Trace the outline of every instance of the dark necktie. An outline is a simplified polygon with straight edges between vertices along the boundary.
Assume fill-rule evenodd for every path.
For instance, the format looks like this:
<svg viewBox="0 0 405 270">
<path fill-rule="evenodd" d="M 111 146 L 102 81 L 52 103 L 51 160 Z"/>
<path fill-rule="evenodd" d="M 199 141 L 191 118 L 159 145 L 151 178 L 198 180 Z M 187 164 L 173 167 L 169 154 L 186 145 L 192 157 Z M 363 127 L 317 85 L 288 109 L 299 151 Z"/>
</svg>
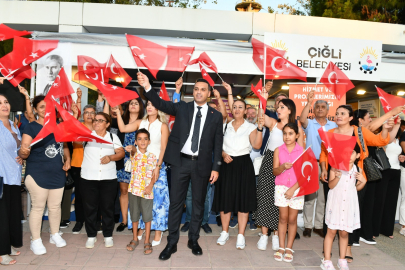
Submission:
<svg viewBox="0 0 405 270">
<path fill-rule="evenodd" d="M 201 109 L 203 107 L 197 106 L 198 110 L 198 112 L 197 112 L 194 124 L 194 129 L 192 138 L 191 143 L 192 141 L 191 147 L 191 151 L 194 153 L 198 151 L 199 143 L 199 138 L 201 119 L 202 118 Z"/>
<path fill-rule="evenodd" d="M 48 94 L 50 87 L 51 89 L 51 84 L 49 84 L 45 87 L 44 92 L 44 93 L 42 94 L 47 95 L 47 92 Z"/>
</svg>

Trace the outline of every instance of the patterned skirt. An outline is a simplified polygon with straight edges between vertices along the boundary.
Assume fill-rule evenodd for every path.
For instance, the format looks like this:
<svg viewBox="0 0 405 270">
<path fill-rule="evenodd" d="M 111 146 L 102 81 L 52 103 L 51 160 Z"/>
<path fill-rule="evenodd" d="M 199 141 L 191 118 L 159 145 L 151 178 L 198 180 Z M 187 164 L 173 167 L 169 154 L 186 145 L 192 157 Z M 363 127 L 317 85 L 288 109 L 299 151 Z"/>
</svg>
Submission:
<svg viewBox="0 0 405 270">
<path fill-rule="evenodd" d="M 263 158 L 262 164 L 260 169 L 257 186 L 257 210 L 255 214 L 255 224 L 259 226 L 263 226 L 268 228 L 272 230 L 278 230 L 279 212 L 278 207 L 274 205 L 275 199 L 275 179 L 276 177 L 273 173 L 273 156 L 274 152 L 270 150 L 267 150 Z"/>
</svg>

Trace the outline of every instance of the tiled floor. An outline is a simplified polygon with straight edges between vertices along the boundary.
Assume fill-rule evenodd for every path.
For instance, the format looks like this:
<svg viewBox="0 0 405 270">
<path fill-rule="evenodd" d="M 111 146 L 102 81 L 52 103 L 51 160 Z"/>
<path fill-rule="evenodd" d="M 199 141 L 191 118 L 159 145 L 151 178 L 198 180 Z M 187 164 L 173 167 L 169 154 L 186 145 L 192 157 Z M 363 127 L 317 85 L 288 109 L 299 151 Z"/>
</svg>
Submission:
<svg viewBox="0 0 405 270">
<path fill-rule="evenodd" d="M 24 247 L 20 249 L 23 253 L 17 257 L 18 264 L 9 268 L 14 270 L 19 269 L 33 270 L 38 269 L 47 269 L 52 270 L 67 269 L 71 270 L 88 269 L 100 270 L 107 269 L 143 269 L 147 270 L 168 269 L 256 269 L 300 269 L 304 270 L 319 269 L 320 262 L 322 255 L 322 239 L 315 234 L 310 238 L 303 238 L 300 230 L 301 239 L 294 242 L 294 259 L 293 263 L 277 262 L 273 259 L 273 250 L 261 251 L 257 250 L 256 245 L 259 231 L 246 231 L 246 250 L 235 250 L 237 229 L 230 229 L 231 238 L 224 247 L 215 244 L 221 230 L 217 225 L 211 225 L 214 233 L 206 235 L 202 230 L 199 242 L 203 250 L 203 256 L 194 256 L 187 247 L 187 233 L 181 233 L 178 250 L 169 261 L 160 261 L 157 257 L 166 244 L 166 237 L 163 238 L 161 245 L 154 248 L 154 252 L 146 257 L 142 252 L 143 246 L 139 245 L 134 252 L 129 252 L 124 248 L 131 238 L 130 231 L 126 230 L 121 233 L 114 233 L 114 248 L 105 248 L 103 244 L 103 238 L 101 234 L 97 236 L 98 241 L 94 249 L 86 249 L 84 245 L 87 237 L 84 228 L 79 236 L 71 233 L 74 223 L 73 221 L 67 229 L 63 229 L 63 237 L 69 244 L 63 248 L 57 248 L 49 243 L 48 222 L 44 221 L 42 238 L 47 250 L 47 254 L 40 256 L 35 256 L 29 248 L 29 240 L 30 236 L 28 224 L 24 223 Z M 394 270 L 405 269 L 405 265 L 377 248 L 377 246 L 371 246 L 362 243 L 360 247 L 353 247 L 354 262 L 350 264 L 350 270 L 363 269 Z M 338 253 L 336 240 L 333 247 L 333 261 L 336 266 Z M 395 241 L 403 241 L 401 246 L 404 250 L 401 255 L 405 255 L 405 237 L 397 235 Z"/>
</svg>

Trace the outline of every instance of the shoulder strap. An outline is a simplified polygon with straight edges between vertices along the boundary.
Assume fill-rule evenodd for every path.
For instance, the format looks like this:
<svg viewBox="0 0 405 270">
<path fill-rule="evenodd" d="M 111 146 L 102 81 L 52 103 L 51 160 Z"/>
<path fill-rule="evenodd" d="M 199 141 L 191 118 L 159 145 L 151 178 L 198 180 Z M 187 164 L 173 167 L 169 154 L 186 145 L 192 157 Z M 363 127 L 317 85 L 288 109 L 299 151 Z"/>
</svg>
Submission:
<svg viewBox="0 0 405 270">
<path fill-rule="evenodd" d="M 223 135 L 224 137 L 225 134 L 229 123 L 227 123 L 225 127 L 225 129 Z"/>
<path fill-rule="evenodd" d="M 365 148 L 364 143 L 362 132 L 362 131 L 361 127 L 358 127 L 358 132 L 359 140 L 360 140 L 363 151 L 364 152 L 366 152 Z"/>
<path fill-rule="evenodd" d="M 269 130 L 270 133 L 268 139 L 266 143 L 266 145 L 263 151 L 262 157 L 263 157 L 265 153 L 268 146 L 269 142 L 271 138 L 271 135 L 278 122 L 276 122 L 276 123 L 273 127 L 273 128 Z"/>
</svg>

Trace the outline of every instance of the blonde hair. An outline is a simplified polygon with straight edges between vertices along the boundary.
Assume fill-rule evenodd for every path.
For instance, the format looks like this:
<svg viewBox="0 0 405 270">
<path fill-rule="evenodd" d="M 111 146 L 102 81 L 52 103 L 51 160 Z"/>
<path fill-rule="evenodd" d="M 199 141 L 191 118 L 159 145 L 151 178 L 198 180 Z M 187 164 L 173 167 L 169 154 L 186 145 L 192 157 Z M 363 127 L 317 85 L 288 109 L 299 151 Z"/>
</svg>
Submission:
<svg viewBox="0 0 405 270">
<path fill-rule="evenodd" d="M 161 122 L 167 124 L 167 118 L 165 113 L 159 110 L 158 109 L 157 119 Z M 146 113 L 143 118 L 143 120 L 147 120 L 148 118 L 148 114 Z"/>
</svg>

